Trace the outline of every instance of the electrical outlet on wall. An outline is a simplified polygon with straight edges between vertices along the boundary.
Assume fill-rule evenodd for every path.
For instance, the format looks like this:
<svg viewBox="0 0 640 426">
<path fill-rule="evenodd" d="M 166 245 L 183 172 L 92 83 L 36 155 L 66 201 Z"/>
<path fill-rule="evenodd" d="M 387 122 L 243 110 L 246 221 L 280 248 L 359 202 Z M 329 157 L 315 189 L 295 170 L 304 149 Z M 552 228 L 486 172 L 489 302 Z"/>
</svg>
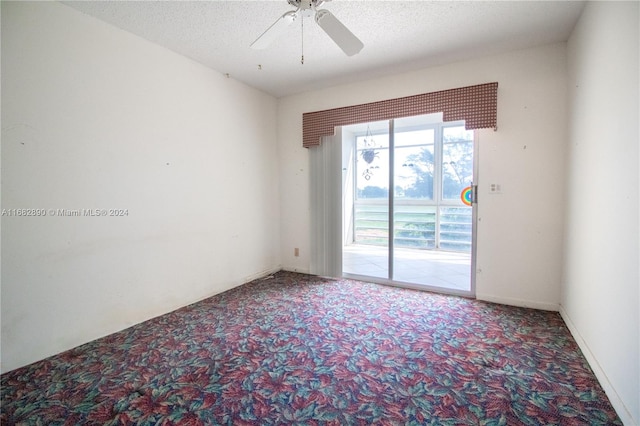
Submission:
<svg viewBox="0 0 640 426">
<path fill-rule="evenodd" d="M 299 257 L 299 248 L 294 248 L 294 255 L 295 257 Z"/>
</svg>

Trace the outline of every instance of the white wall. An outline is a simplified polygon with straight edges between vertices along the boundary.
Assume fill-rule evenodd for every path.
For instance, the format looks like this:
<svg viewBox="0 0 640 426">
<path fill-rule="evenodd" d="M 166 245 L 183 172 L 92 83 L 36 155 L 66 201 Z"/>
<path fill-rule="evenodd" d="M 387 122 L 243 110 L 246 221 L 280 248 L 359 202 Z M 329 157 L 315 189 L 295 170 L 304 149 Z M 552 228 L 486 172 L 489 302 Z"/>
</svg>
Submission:
<svg viewBox="0 0 640 426">
<path fill-rule="evenodd" d="M 568 75 L 569 127 L 567 173 L 567 197 L 565 247 L 565 267 L 562 290 L 562 313 L 625 424 L 640 424 L 639 277 L 639 173 L 639 60 L 639 8 L 637 2 L 589 2 L 568 43 Z"/>
<path fill-rule="evenodd" d="M 563 185 L 564 150 L 566 134 L 566 83 L 565 44 L 561 43 L 512 53 L 315 91 L 280 99 L 278 118 L 278 145 L 280 161 L 281 225 L 283 266 L 287 269 L 307 272 L 309 268 L 309 209 L 308 150 L 302 147 L 302 113 L 495 81 L 499 82 L 498 103 L 498 131 L 480 129 L 479 166 L 479 202 L 477 297 L 483 299 L 547 309 L 558 309 L 562 261 Z M 488 195 L 489 183 L 501 183 L 503 191 L 502 195 Z M 300 247 L 300 257 L 293 257 L 294 247 Z"/>
<path fill-rule="evenodd" d="M 139 38 L 84 15 L 64 5 L 50 2 L 2 2 L 2 209 L 128 209 L 127 217 L 2 217 L 2 368 L 4 372 L 137 323 L 245 282 L 251 278 L 279 268 L 279 220 L 276 127 L 277 103 L 276 99 Z"/>
</svg>

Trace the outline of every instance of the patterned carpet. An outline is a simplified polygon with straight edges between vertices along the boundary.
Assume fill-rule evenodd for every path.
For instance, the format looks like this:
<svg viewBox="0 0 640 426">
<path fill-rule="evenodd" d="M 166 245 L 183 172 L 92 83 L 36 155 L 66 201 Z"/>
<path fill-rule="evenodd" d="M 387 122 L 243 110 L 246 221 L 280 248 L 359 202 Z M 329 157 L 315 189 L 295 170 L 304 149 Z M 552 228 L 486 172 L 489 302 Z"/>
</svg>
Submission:
<svg viewBox="0 0 640 426">
<path fill-rule="evenodd" d="M 259 280 L 1 376 L 1 424 L 58 424 L 127 424 L 326 425 L 411 424 L 458 425 L 621 424 L 558 313 L 523 309 L 348 280 L 332 280 L 281 271 L 271 278 Z"/>
</svg>

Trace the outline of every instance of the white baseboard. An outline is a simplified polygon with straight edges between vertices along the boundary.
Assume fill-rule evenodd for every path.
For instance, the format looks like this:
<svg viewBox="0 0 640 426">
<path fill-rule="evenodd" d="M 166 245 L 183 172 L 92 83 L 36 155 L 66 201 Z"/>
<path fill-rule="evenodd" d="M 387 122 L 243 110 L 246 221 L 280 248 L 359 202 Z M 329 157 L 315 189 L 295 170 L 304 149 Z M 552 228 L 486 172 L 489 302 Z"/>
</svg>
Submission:
<svg viewBox="0 0 640 426">
<path fill-rule="evenodd" d="M 271 268 L 248 276 L 244 278 L 244 280 L 243 284 L 246 283 L 271 275 L 283 269 L 282 268 L 279 264 L 277 267 Z"/>
<path fill-rule="evenodd" d="M 537 309 L 558 312 L 560 306 L 557 304 L 545 302 L 539 302 L 510 298 L 501 297 L 487 294 L 476 293 L 476 299 L 489 302 L 513 306 Z"/>
<path fill-rule="evenodd" d="M 582 352 L 611 403 L 616 412 L 622 421 L 624 425 L 631 426 L 638 426 L 630 413 L 610 382 L 606 374 L 591 351 L 588 345 L 581 335 L 569 316 L 562 306 L 560 306 L 559 312 L 569 330 Z"/>
<path fill-rule="evenodd" d="M 309 270 L 307 269 L 298 268 L 290 267 L 283 266 L 281 269 L 285 271 L 291 272 L 295 272 L 305 274 L 310 274 Z"/>
</svg>

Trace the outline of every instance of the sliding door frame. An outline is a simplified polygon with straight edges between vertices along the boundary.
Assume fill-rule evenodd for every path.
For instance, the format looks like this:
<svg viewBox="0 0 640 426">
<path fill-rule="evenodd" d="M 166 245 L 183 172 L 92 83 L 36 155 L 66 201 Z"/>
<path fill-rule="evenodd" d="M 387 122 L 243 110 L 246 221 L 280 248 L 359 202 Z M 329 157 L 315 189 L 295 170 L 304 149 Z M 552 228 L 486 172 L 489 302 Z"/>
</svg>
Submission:
<svg viewBox="0 0 640 426">
<path fill-rule="evenodd" d="M 475 189 L 478 177 L 478 132 L 473 130 L 473 175 L 474 195 L 472 206 L 472 234 L 470 264 L 470 276 L 469 291 L 443 287 L 397 281 L 393 279 L 394 275 L 395 247 L 394 241 L 395 229 L 395 150 L 395 119 L 388 120 L 389 161 L 388 218 L 388 234 L 387 255 L 388 263 L 387 278 L 351 274 L 342 272 L 342 276 L 349 278 L 359 278 L 378 283 L 421 290 L 425 290 L 474 298 L 476 293 L 476 274 L 477 238 L 477 197 Z M 434 164 L 441 168 L 442 156 L 442 140 L 436 142 L 434 148 L 434 155 L 437 159 Z M 442 139 L 442 127 L 440 125 L 435 137 Z M 443 178 L 441 171 L 434 176 L 434 180 Z M 434 190 L 434 198 L 441 199 L 443 194 L 437 194 Z M 441 189 L 441 185 L 437 185 L 434 181 L 434 189 Z M 357 147 L 354 141 L 354 149 L 357 153 Z M 342 230 L 344 226 L 342 222 L 340 227 Z M 342 131 L 335 133 L 343 135 Z M 356 173 L 355 166 L 352 173 Z M 344 211 L 340 217 L 344 217 Z M 339 251 L 342 253 L 342 246 Z M 344 244 L 344 235 L 342 240 Z"/>
<path fill-rule="evenodd" d="M 394 240 L 395 230 L 395 152 L 395 120 L 390 118 L 388 125 L 389 151 L 389 179 L 388 202 L 388 250 L 387 254 L 388 260 L 388 272 L 387 279 L 393 281 L 394 273 L 394 264 L 395 260 L 394 251 L 395 244 Z"/>
</svg>

